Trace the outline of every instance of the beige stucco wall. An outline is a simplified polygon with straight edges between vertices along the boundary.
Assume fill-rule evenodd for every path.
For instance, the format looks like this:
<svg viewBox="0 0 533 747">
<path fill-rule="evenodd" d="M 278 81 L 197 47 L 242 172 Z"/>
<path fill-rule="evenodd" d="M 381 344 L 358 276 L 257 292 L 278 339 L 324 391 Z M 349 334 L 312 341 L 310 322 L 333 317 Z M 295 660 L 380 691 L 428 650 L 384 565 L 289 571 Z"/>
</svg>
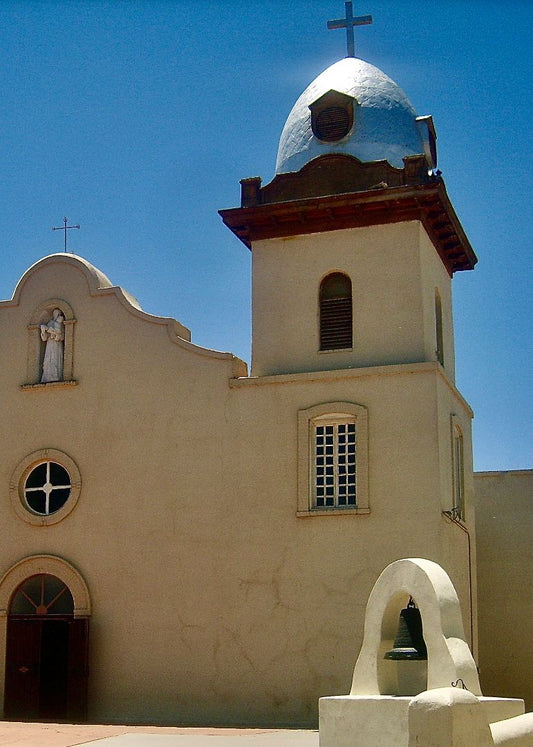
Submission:
<svg viewBox="0 0 533 747">
<path fill-rule="evenodd" d="M 453 344 L 451 320 L 450 279 L 424 229 L 418 221 L 332 231 L 325 233 L 253 242 L 252 319 L 253 323 L 252 376 L 304 371 L 427 361 L 436 361 L 434 290 L 437 285 L 441 290 L 448 357 L 447 374 L 453 379 Z M 321 280 L 332 271 L 345 272 L 352 280 L 354 334 L 353 351 L 319 352 L 318 292 Z"/>
<path fill-rule="evenodd" d="M 455 379 L 455 361 L 454 338 L 452 311 L 452 286 L 448 272 L 439 257 L 436 250 L 423 226 L 419 223 L 421 286 L 425 351 L 425 360 L 436 360 L 436 318 L 435 299 L 437 290 L 441 298 L 442 314 L 443 364 L 448 377 L 453 383 Z"/>
<path fill-rule="evenodd" d="M 533 710 L 533 682 L 530 675 L 533 670 L 533 598 L 531 592 L 531 580 L 533 572 L 533 470 L 504 472 L 484 472 L 474 474 L 478 554 L 480 678 L 485 693 L 521 697 L 526 700 L 526 710 Z"/>
<path fill-rule="evenodd" d="M 444 566 L 461 598 L 465 629 L 470 632 L 471 594 L 467 534 L 441 513 L 450 507 L 451 474 L 450 415 L 461 417 L 469 445 L 471 412 L 435 361 L 247 379 L 244 365 L 229 355 L 202 350 L 179 338 L 180 326 L 137 310 L 117 288 L 103 287 L 79 260 L 59 255 L 42 261 L 22 282 L 13 301 L 0 305 L 0 332 L 6 346 L 0 372 L 0 419 L 5 447 L 0 470 L 1 576 L 23 557 L 39 554 L 55 555 L 73 565 L 88 586 L 92 610 L 90 649 L 89 718 L 96 720 L 146 721 L 179 723 L 316 724 L 318 696 L 347 693 L 362 634 L 362 624 L 367 597 L 382 568 L 400 557 L 426 557 Z M 298 467 L 298 410 L 334 400 L 360 404 L 368 409 L 369 482 L 370 514 L 297 517 Z M 12 507 L 9 486 L 17 465 L 30 453 L 43 448 L 62 450 L 78 464 L 82 483 L 79 500 L 70 514 L 52 526 L 37 526 L 24 522 Z M 51 298 L 67 300 L 75 314 L 73 377 L 77 385 L 26 387 L 28 323 L 34 309 Z M 392 328 L 387 346 L 398 340 L 400 360 L 405 352 Z M 415 324 L 414 308 L 403 316 Z"/>
</svg>

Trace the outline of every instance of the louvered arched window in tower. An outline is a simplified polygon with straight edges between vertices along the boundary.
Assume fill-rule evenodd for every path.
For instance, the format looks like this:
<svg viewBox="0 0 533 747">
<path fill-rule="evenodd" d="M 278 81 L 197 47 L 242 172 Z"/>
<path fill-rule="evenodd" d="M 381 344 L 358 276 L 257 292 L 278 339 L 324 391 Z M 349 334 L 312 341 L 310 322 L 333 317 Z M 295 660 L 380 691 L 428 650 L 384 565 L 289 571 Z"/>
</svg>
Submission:
<svg viewBox="0 0 533 747">
<path fill-rule="evenodd" d="M 320 330 L 320 350 L 331 350 L 352 348 L 352 283 L 348 276 L 340 272 L 332 272 L 321 281 L 319 296 Z"/>
</svg>

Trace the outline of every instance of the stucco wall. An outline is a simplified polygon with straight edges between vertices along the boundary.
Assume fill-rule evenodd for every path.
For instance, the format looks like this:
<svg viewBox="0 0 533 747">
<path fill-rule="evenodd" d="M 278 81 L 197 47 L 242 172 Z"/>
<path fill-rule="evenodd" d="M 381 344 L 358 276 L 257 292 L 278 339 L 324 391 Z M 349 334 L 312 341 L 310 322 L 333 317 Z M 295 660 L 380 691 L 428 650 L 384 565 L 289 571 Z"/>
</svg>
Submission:
<svg viewBox="0 0 533 747">
<path fill-rule="evenodd" d="M 442 433 L 440 418 L 458 411 L 468 440 L 470 412 L 437 363 L 406 364 L 246 379 L 244 365 L 229 355 L 205 351 L 179 338 L 171 321 L 152 317 L 131 306 L 117 289 L 92 287 L 79 263 L 58 257 L 45 260 L 22 282 L 13 301 L 0 305 L 0 333 L 6 342 L 0 374 L 0 416 L 5 444 L 0 476 L 4 496 L 0 508 L 4 539 L 0 547 L 0 574 L 22 558 L 37 554 L 56 555 L 73 565 L 88 586 L 92 608 L 90 643 L 89 719 L 217 724 L 316 724 L 318 696 L 347 693 L 360 642 L 367 595 L 384 567 L 399 557 L 418 556 L 437 561 L 448 571 L 461 599 L 466 631 L 471 629 L 468 551 L 464 533 L 441 513 L 449 504 L 451 464 L 449 432 Z M 368 408 L 370 514 L 297 517 L 298 463 L 298 410 L 332 401 L 349 401 Z M 82 482 L 79 500 L 70 514 L 54 525 L 27 524 L 13 508 L 8 490 L 16 467 L 30 452 L 45 448 L 62 450 L 78 464 Z M 47 298 L 66 299 L 75 312 L 73 386 L 51 385 L 26 388 L 28 318 Z"/>
<path fill-rule="evenodd" d="M 436 360 L 436 320 L 435 297 L 437 290 L 440 296 L 442 312 L 443 364 L 450 381 L 455 382 L 455 359 L 452 308 L 452 284 L 448 273 L 421 223 L 419 227 L 420 241 L 420 257 L 422 284 L 421 288 L 422 300 L 425 349 L 425 360 Z"/>
<path fill-rule="evenodd" d="M 448 349 L 453 351 L 451 321 L 449 278 L 436 251 L 418 221 L 333 231 L 325 233 L 253 242 L 253 260 L 252 309 L 253 315 L 252 375 L 265 375 L 303 371 L 427 361 L 435 360 L 434 288 L 437 283 L 442 290 Z M 349 274 L 352 282 L 354 331 L 353 350 L 319 353 L 318 293 L 321 280 L 334 270 Z M 449 373 L 453 380 L 453 353 L 450 358 Z"/>
<path fill-rule="evenodd" d="M 531 592 L 531 580 L 533 572 L 533 470 L 476 473 L 474 477 L 476 513 L 479 602 L 479 659 L 481 683 L 485 694 L 525 698 L 527 711 L 533 709 L 533 683 L 530 675 L 533 670 L 533 598 Z"/>
</svg>

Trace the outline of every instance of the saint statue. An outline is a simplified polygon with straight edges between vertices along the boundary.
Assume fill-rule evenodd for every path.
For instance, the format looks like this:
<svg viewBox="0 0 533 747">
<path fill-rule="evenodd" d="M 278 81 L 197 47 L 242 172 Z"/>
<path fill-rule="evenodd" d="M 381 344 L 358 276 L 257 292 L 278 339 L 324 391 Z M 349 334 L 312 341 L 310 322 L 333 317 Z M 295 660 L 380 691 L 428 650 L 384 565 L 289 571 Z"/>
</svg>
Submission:
<svg viewBox="0 0 533 747">
<path fill-rule="evenodd" d="M 52 313 L 52 317 L 47 324 L 40 325 L 41 338 L 46 344 L 42 370 L 41 383 L 61 381 L 63 376 L 64 316 L 60 309 L 55 308 Z"/>
</svg>

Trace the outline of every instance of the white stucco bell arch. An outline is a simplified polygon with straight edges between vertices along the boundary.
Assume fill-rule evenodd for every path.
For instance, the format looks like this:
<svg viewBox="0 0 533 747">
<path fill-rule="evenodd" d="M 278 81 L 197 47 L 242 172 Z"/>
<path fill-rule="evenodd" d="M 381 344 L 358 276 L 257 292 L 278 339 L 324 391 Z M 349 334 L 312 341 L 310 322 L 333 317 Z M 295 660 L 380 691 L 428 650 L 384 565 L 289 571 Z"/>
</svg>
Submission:
<svg viewBox="0 0 533 747">
<path fill-rule="evenodd" d="M 449 576 L 439 565 L 426 559 L 411 558 L 399 560 L 389 565 L 379 577 L 369 597 L 366 609 L 363 644 L 354 669 L 351 695 L 381 695 L 380 669 L 383 665 L 383 653 L 392 646 L 397 625 L 399 612 L 409 596 L 414 597 L 421 614 L 424 638 L 427 648 L 427 689 L 448 687 L 459 678 L 473 695 L 482 695 L 476 666 L 465 637 L 458 597 Z"/>
</svg>

